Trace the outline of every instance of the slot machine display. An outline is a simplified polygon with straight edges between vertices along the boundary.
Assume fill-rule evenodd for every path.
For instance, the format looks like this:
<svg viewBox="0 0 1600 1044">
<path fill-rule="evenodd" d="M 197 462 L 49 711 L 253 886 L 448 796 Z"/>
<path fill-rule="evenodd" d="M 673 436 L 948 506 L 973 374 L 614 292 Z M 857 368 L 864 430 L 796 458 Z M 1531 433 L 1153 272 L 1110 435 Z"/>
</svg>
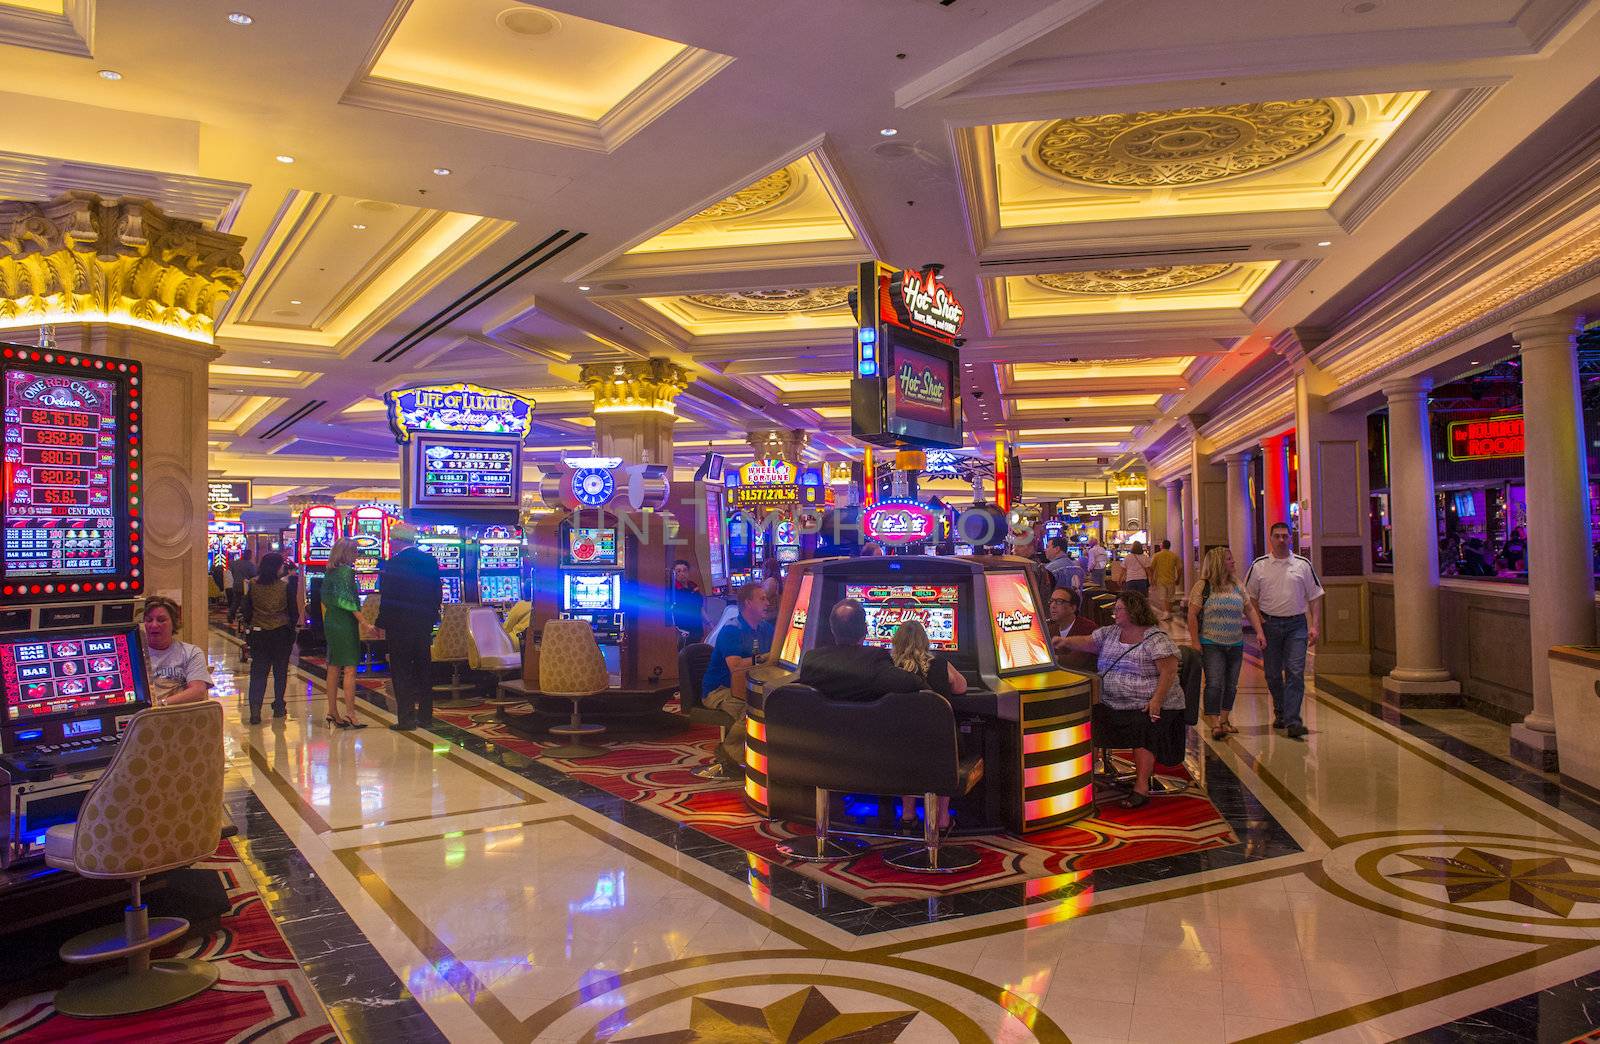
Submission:
<svg viewBox="0 0 1600 1044">
<path fill-rule="evenodd" d="M 984 784 L 965 799 L 959 818 L 970 826 L 1021 833 L 1054 828 L 1093 812 L 1090 722 L 1091 678 L 1059 668 L 1053 657 L 1042 609 L 1043 572 L 1028 560 L 1012 557 L 956 558 L 916 556 L 801 561 L 788 582 L 769 661 L 751 672 L 751 687 L 767 693 L 795 678 L 803 654 L 824 639 L 809 621 L 826 620 L 832 606 L 845 597 L 860 600 L 868 620 L 867 644 L 888 648 L 899 625 L 911 619 L 924 624 L 933 651 L 943 654 L 967 680 L 967 692 L 949 700 L 984 759 Z M 806 817 L 814 806 L 811 790 L 767 776 L 763 715 L 752 699 L 746 771 L 746 799 L 760 814 L 783 818 Z"/>
<path fill-rule="evenodd" d="M 619 549 L 618 530 L 612 527 L 583 527 L 563 523 L 560 614 L 563 619 L 585 619 L 594 627 L 597 639 L 603 647 L 617 645 L 621 639 L 623 624 L 621 595 L 624 560 Z"/>
<path fill-rule="evenodd" d="M 312 505 L 303 510 L 299 519 L 297 543 L 297 559 L 304 570 L 307 583 L 320 580 L 325 574 L 331 552 L 341 537 L 342 525 L 342 514 L 337 508 L 326 505 Z"/>
<path fill-rule="evenodd" d="M 219 519 L 208 522 L 207 559 L 208 570 L 214 567 L 221 557 L 230 562 L 237 559 L 238 555 L 246 548 L 247 544 L 243 522 L 236 520 Z"/>
<path fill-rule="evenodd" d="M 132 715 L 149 705 L 143 648 L 135 621 L 135 600 L 144 594 L 141 492 L 141 367 L 136 361 L 0 344 L 0 400 L 3 404 L 0 582 L 0 805 L 0 867 L 41 855 L 43 836 L 50 825 L 73 820 L 85 794 L 102 772 Z"/>
<path fill-rule="evenodd" d="M 377 590 L 380 565 L 390 554 L 389 533 L 396 519 L 381 508 L 369 505 L 356 508 L 349 512 L 346 520 L 347 536 L 357 543 L 357 556 L 354 567 L 359 595 L 363 596 Z"/>
<path fill-rule="evenodd" d="M 521 530 L 512 527 L 493 526 L 482 529 L 470 542 L 475 552 L 476 602 L 499 606 L 508 606 L 525 598 L 523 539 Z"/>
<path fill-rule="evenodd" d="M 465 553 L 463 536 L 452 526 L 433 526 L 421 531 L 417 543 L 419 549 L 433 556 L 439 564 L 443 602 L 449 604 L 463 602 L 465 582 Z"/>
</svg>

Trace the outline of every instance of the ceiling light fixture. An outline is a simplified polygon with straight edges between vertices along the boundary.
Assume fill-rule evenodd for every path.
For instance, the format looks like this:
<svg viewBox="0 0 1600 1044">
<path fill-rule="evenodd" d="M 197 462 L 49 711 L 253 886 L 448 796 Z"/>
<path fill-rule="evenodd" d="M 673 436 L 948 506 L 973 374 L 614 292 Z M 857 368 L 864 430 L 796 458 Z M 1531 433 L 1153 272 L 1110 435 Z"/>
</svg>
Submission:
<svg viewBox="0 0 1600 1044">
<path fill-rule="evenodd" d="M 452 172 L 450 168 L 442 167 L 435 167 L 432 171 L 433 174 L 437 176 L 449 176 Z"/>
<path fill-rule="evenodd" d="M 591 287 L 587 285 L 579 285 L 578 290 L 588 292 L 591 288 Z"/>
<path fill-rule="evenodd" d="M 284 154 L 280 154 L 275 157 L 277 162 L 284 164 L 292 164 L 296 161 L 294 156 Z"/>
<path fill-rule="evenodd" d="M 1317 247 L 1328 247 L 1332 245 L 1332 241 L 1321 241 L 1317 243 Z"/>
<path fill-rule="evenodd" d="M 887 127 L 880 130 L 880 136 L 889 137 L 895 136 L 898 132 L 897 128 Z"/>
<path fill-rule="evenodd" d="M 300 300 L 296 299 L 291 299 L 289 303 L 292 305 L 300 305 L 304 303 Z"/>
<path fill-rule="evenodd" d="M 100 78 L 110 81 L 119 81 L 123 78 L 123 74 L 118 71 L 111 69 L 102 69 L 97 73 Z"/>
<path fill-rule="evenodd" d="M 355 223 L 351 225 L 352 229 L 357 230 L 365 230 L 368 226 L 365 224 L 359 223 Z"/>
<path fill-rule="evenodd" d="M 253 16 L 243 12 L 233 12 L 227 15 L 227 20 L 232 24 L 237 26 L 244 27 L 252 25 L 254 21 Z"/>
</svg>

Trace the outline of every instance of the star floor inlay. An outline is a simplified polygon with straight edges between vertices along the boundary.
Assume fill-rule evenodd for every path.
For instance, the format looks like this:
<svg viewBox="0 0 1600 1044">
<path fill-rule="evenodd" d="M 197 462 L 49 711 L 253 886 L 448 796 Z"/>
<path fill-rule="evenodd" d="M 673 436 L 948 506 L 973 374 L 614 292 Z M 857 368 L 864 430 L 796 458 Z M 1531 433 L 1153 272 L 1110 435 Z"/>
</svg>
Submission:
<svg viewBox="0 0 1600 1044">
<path fill-rule="evenodd" d="M 1451 857 L 1406 855 L 1401 857 L 1421 868 L 1407 873 L 1390 874 L 1390 878 L 1427 881 L 1444 887 L 1451 903 L 1509 902 L 1546 913 L 1567 917 L 1577 902 L 1600 903 L 1600 877 L 1575 871 L 1564 857 L 1514 858 L 1465 846 Z"/>
<path fill-rule="evenodd" d="M 643 1035 L 609 1038 L 616 1044 L 704 1044 L 738 1041 L 760 1041 L 775 1044 L 824 1044 L 847 1041 L 853 1044 L 887 1044 L 898 1040 L 917 1015 L 917 1011 L 841 1012 L 819 988 L 809 986 L 762 1007 L 697 996 L 690 1002 L 689 1028 Z"/>
</svg>

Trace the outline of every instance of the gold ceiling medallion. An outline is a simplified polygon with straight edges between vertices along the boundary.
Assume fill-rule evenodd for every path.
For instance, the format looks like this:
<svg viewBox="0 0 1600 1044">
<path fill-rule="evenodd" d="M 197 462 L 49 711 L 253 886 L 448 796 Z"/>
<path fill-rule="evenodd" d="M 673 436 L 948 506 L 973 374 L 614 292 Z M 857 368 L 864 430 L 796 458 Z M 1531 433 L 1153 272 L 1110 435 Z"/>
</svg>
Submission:
<svg viewBox="0 0 1600 1044">
<path fill-rule="evenodd" d="M 109 322 L 145 328 L 211 344 L 216 315 L 243 281 L 242 237 L 212 231 L 193 221 L 170 218 L 147 202 L 135 199 L 105 200 L 91 192 L 73 191 L 46 203 L 0 202 L 0 327 L 75 322 Z"/>
<path fill-rule="evenodd" d="M 1077 117 L 1052 122 L 1040 135 L 1034 148 L 1035 157 L 1045 170 L 1067 180 L 1098 187 L 1143 188 L 1196 185 L 1248 175 L 1298 158 L 1328 139 L 1339 122 L 1334 103 L 1325 99 L 1294 100 Z"/>
<path fill-rule="evenodd" d="M 706 307 L 723 311 L 743 313 L 809 313 L 837 308 L 846 304 L 850 287 L 839 286 L 801 289 L 788 288 L 740 291 L 724 293 L 686 295 L 685 300 Z"/>
<path fill-rule="evenodd" d="M 791 169 L 783 168 L 734 193 L 728 197 L 706 208 L 694 216 L 695 220 L 710 220 L 749 216 L 769 208 L 784 199 L 796 185 Z"/>
<path fill-rule="evenodd" d="M 1161 266 L 1040 274 L 1033 278 L 1050 289 L 1066 292 L 1097 295 L 1114 295 L 1169 290 L 1186 287 L 1212 280 L 1236 268 L 1233 263 L 1219 263 L 1172 266 Z"/>
</svg>

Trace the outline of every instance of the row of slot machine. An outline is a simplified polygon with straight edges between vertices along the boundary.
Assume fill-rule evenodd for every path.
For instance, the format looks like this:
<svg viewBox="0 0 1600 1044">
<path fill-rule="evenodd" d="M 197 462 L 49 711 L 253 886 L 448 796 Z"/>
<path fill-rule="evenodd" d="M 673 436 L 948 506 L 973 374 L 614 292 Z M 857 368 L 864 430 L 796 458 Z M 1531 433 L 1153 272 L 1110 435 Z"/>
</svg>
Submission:
<svg viewBox="0 0 1600 1044">
<path fill-rule="evenodd" d="M 527 598 L 527 575 L 524 563 L 522 531 L 514 526 L 419 526 L 418 548 L 432 555 L 439 563 L 443 601 L 447 604 L 465 602 L 506 606 Z M 354 565 L 359 593 L 364 596 L 377 590 L 380 565 L 390 555 L 390 530 L 400 520 L 380 507 L 366 506 L 346 510 L 322 504 L 305 508 L 299 520 L 296 542 L 297 559 L 304 570 L 308 584 L 322 578 L 334 546 L 343 537 L 357 541 L 357 557 Z"/>
</svg>

